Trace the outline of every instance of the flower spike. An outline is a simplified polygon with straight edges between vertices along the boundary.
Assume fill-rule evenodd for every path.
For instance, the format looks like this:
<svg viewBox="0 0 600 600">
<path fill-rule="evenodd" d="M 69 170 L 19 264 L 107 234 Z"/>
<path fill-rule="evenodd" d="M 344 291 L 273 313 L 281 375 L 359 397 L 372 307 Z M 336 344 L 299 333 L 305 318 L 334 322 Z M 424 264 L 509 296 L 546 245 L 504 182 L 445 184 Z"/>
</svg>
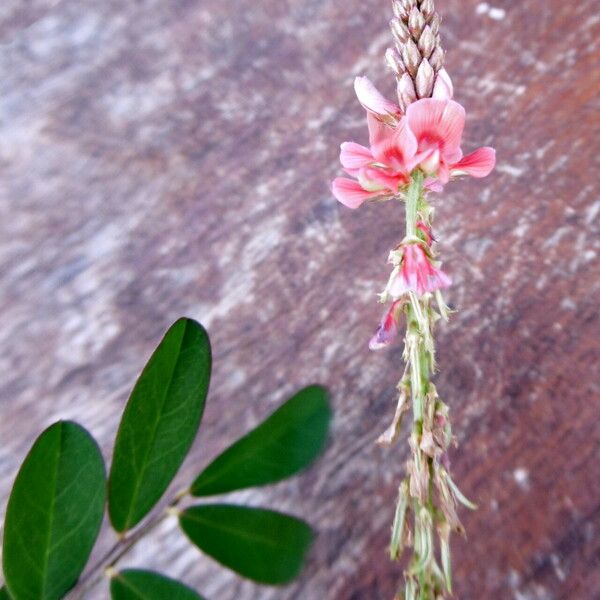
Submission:
<svg viewBox="0 0 600 600">
<path fill-rule="evenodd" d="M 449 448 L 454 442 L 447 405 L 441 400 L 431 379 L 436 370 L 434 328 L 439 319 L 448 320 L 451 312 L 442 297 L 441 290 L 451 286 L 451 280 L 439 266 L 431 226 L 434 211 L 429 198 L 431 192 L 441 192 L 449 181 L 460 176 L 486 177 L 495 166 L 495 151 L 489 147 L 480 148 L 464 156 L 461 145 L 466 118 L 466 110 L 455 100 L 452 80 L 445 69 L 439 31 L 441 21 L 432 0 L 392 0 L 394 16 L 390 23 L 395 46 L 386 50 L 385 59 L 396 79 L 398 103 L 386 99 L 365 76 L 355 79 L 356 95 L 367 113 L 368 145 L 345 141 L 341 146 L 340 161 L 347 176 L 335 178 L 332 187 L 334 197 L 353 210 L 366 202 L 395 199 L 405 207 L 406 231 L 403 241 L 389 254 L 393 269 L 380 299 L 388 305 L 379 326 L 368 344 L 372 351 L 389 346 L 397 336 L 402 322 L 406 323 L 404 355 L 405 368 L 398 386 L 400 395 L 392 423 L 377 441 L 382 445 L 392 445 L 400 435 L 403 415 L 413 408 L 413 427 L 409 442 L 411 452 L 396 507 L 390 550 L 391 560 L 400 560 L 404 549 L 411 548 L 412 556 L 405 571 L 405 591 L 402 597 L 413 600 L 440 600 L 452 593 L 450 532 L 465 532 L 457 514 L 458 504 L 474 508 L 450 478 Z"/>
</svg>

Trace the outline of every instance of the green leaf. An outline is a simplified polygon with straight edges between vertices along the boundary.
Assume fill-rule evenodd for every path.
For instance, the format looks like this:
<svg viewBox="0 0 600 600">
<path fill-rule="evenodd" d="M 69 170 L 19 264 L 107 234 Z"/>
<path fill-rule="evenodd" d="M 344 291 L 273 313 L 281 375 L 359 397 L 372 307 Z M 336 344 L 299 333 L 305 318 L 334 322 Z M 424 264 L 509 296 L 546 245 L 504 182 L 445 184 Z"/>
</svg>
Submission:
<svg viewBox="0 0 600 600">
<path fill-rule="evenodd" d="M 119 572 L 112 576 L 110 587 L 111 596 L 112 600 L 203 600 L 193 590 L 179 582 L 156 573 L 149 571 L 129 569 Z"/>
<path fill-rule="evenodd" d="M 8 591 L 4 585 L 1 589 L 0 587 L 0 600 L 11 600 Z"/>
<path fill-rule="evenodd" d="M 19 471 L 8 502 L 3 545 L 3 568 L 7 586 L 13 600 L 56 600 L 62 597 L 75 583 L 84 568 L 99 531 L 104 513 L 105 489 L 105 468 L 98 446 L 88 432 L 76 423 L 59 421 L 47 429 L 38 437 Z"/>
<path fill-rule="evenodd" d="M 109 514 L 112 525 L 120 533 L 136 525 L 156 504 L 178 471 L 196 435 L 203 412 L 211 372 L 211 354 L 208 336 L 202 326 L 190 319 L 179 319 L 168 331 L 148 362 L 134 388 L 123 415 L 117 435 L 109 480 Z"/>
<path fill-rule="evenodd" d="M 310 386 L 300 391 L 277 410 L 259 426 L 231 446 L 211 463 L 196 479 L 192 485 L 191 491 L 194 496 L 208 496 L 277 482 L 293 475 L 310 465 L 322 451 L 326 442 L 331 415 L 326 389 L 316 386 Z"/>
<path fill-rule="evenodd" d="M 298 575 L 303 565 L 305 557 L 313 538 L 312 530 L 305 522 L 291 516 L 268 510 L 230 505 L 204 505 L 191 507 L 181 513 L 179 519 L 181 528 L 194 544 L 201 550 L 222 564 L 243 576 L 261 583 L 272 584 L 281 584 L 289 582 Z"/>
</svg>

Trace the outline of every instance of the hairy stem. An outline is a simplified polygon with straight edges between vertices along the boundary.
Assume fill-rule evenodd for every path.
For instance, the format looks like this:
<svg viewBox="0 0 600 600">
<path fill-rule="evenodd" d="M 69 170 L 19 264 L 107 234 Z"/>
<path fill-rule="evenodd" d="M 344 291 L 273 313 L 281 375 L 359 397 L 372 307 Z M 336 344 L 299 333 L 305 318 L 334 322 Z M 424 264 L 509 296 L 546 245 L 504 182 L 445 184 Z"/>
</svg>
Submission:
<svg viewBox="0 0 600 600">
<path fill-rule="evenodd" d="M 436 505 L 434 481 L 437 462 L 428 444 L 433 443 L 432 432 L 438 407 L 437 397 L 430 378 L 434 370 L 434 347 L 432 335 L 433 310 L 429 293 L 422 296 L 410 291 L 406 311 L 407 325 L 405 343 L 405 359 L 407 363 L 413 412 L 413 422 L 410 443 L 412 457 L 408 465 L 409 477 L 401 484 L 391 547 L 392 558 L 399 558 L 402 546 L 412 545 L 412 556 L 405 571 L 406 582 L 404 593 L 398 597 L 407 600 L 435 600 L 441 597 L 445 588 L 450 592 L 449 577 L 445 577 L 436 561 L 435 528 L 440 526 L 440 511 Z M 422 220 L 428 227 L 430 212 L 425 198 L 424 175 L 418 170 L 413 176 L 405 195 L 406 207 L 406 242 L 418 242 L 418 223 Z M 404 529 L 407 525 L 407 508 L 413 511 L 413 525 L 412 538 Z M 449 565 L 449 550 L 445 544 L 443 562 Z"/>
</svg>

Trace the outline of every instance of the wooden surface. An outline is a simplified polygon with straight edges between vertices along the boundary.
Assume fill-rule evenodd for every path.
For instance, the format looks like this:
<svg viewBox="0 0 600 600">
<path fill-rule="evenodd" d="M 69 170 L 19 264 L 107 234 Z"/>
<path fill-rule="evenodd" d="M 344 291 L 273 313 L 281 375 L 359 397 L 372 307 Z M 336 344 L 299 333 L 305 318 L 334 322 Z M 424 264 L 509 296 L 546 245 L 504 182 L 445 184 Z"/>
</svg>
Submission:
<svg viewBox="0 0 600 600">
<path fill-rule="evenodd" d="M 270 412 L 290 391 L 314 380 L 331 387 L 336 416 L 333 439 L 326 457 L 300 480 L 240 496 L 251 503 L 289 510 L 312 521 L 321 532 L 302 580 L 284 589 L 262 588 L 240 580 L 197 554 L 168 523 L 129 563 L 154 566 L 201 589 L 210 600 L 250 599 L 359 600 L 390 599 L 400 580 L 400 568 L 388 562 L 385 553 L 397 484 L 403 471 L 404 447 L 382 452 L 372 443 L 393 415 L 393 388 L 401 368 L 401 345 L 384 354 L 368 353 L 367 342 L 381 313 L 375 296 L 387 280 L 387 250 L 401 238 L 402 215 L 393 203 L 352 212 L 335 203 L 329 191 L 341 140 L 366 141 L 364 116 L 352 93 L 352 77 L 366 73 L 391 95 L 393 84 L 380 59 L 388 43 L 389 3 L 377 0 L 142 0 L 126 2 L 119 0 L 5 0 L 0 7 L 0 490 L 3 506 L 16 470 L 36 435 L 56 418 L 76 418 L 96 435 L 108 460 L 121 408 L 138 372 L 168 325 L 181 314 L 202 320 L 211 331 L 216 363 L 204 427 L 178 482 L 186 481 L 220 450 Z M 448 297 L 460 310 L 448 326 L 439 327 L 439 389 L 451 406 L 460 447 L 451 457 L 456 478 L 481 509 L 463 515 L 470 539 L 454 541 L 457 597 L 466 600 L 587 600 L 600 598 L 599 361 L 599 163 L 600 21 L 594 0 L 496 0 L 492 7 L 469 0 L 439 0 L 449 70 L 468 115 L 464 149 L 490 144 L 498 149 L 498 169 L 487 180 L 454 183 L 437 202 L 437 233 L 446 268 L 456 282 Z M 103 588 L 93 598 L 107 598 Z"/>
</svg>

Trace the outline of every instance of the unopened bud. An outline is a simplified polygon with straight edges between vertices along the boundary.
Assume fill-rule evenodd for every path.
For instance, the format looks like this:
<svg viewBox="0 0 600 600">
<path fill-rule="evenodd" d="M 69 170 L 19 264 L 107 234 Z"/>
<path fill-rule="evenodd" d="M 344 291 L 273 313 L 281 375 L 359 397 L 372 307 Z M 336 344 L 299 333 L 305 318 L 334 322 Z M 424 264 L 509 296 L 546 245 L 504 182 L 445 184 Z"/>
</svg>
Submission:
<svg viewBox="0 0 600 600">
<path fill-rule="evenodd" d="M 432 18 L 430 22 L 430 26 L 434 35 L 438 35 L 441 22 L 441 18 L 439 15 L 439 13 L 435 13 Z"/>
<path fill-rule="evenodd" d="M 405 68 L 400 56 L 395 48 L 389 48 L 386 50 L 385 57 L 386 63 L 388 66 L 397 76 L 401 76 L 405 72 Z"/>
<path fill-rule="evenodd" d="M 401 56 L 404 64 L 412 77 L 416 77 L 421 58 L 421 55 L 415 43 L 411 38 L 403 45 Z"/>
<path fill-rule="evenodd" d="M 424 28 L 418 43 L 418 47 L 422 54 L 424 58 L 429 58 L 433 51 L 435 47 L 435 37 L 431 30 L 431 29 L 428 25 Z"/>
<path fill-rule="evenodd" d="M 400 0 L 393 0 L 392 4 L 392 8 L 394 16 L 397 18 L 401 19 L 404 13 L 404 9 Z"/>
<path fill-rule="evenodd" d="M 429 59 L 430 64 L 436 73 L 438 71 L 443 67 L 444 59 L 444 53 L 440 46 L 437 45 Z"/>
<path fill-rule="evenodd" d="M 403 112 L 406 112 L 408 105 L 417 100 L 417 97 L 413 81 L 411 77 L 408 73 L 404 73 L 398 82 L 397 89 L 399 104 Z"/>
<path fill-rule="evenodd" d="M 435 9 L 433 0 L 421 0 L 420 6 L 420 10 L 423 15 L 425 19 L 429 19 L 434 13 Z"/>
<path fill-rule="evenodd" d="M 453 85 L 450 77 L 445 68 L 441 68 L 438 72 L 435 81 L 432 97 L 436 99 L 445 100 L 453 99 Z"/>
<path fill-rule="evenodd" d="M 407 26 L 402 19 L 396 18 L 390 21 L 390 26 L 391 30 L 396 42 L 400 45 L 404 44 L 408 40 L 410 36 L 410 32 Z"/>
<path fill-rule="evenodd" d="M 434 85 L 435 73 L 428 60 L 424 58 L 419 66 L 415 81 L 416 92 L 419 98 L 427 98 L 431 96 Z"/>
<path fill-rule="evenodd" d="M 415 39 L 418 39 L 422 32 L 425 25 L 425 20 L 423 16 L 417 7 L 418 6 L 414 6 L 409 14 L 408 25 L 409 30 Z"/>
</svg>

